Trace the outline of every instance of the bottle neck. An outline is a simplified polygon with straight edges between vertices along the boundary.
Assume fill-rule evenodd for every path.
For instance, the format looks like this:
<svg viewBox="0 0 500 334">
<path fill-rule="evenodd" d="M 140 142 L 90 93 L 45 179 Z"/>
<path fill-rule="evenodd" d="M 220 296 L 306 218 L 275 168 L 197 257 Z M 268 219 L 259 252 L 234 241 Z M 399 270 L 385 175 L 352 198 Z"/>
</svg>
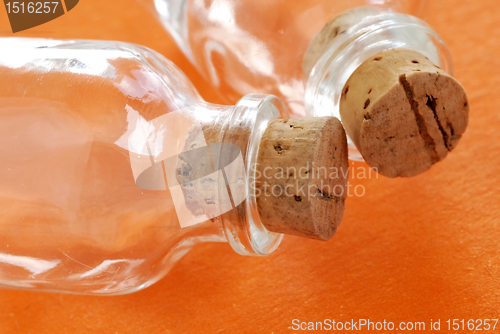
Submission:
<svg viewBox="0 0 500 334">
<path fill-rule="evenodd" d="M 306 78 L 305 105 L 308 116 L 334 116 L 340 119 L 339 104 L 344 85 L 355 70 L 366 60 L 377 53 L 391 49 L 402 48 L 414 50 L 425 56 L 448 73 L 452 74 L 452 64 L 450 52 L 442 39 L 423 21 L 413 16 L 397 13 L 369 9 L 362 7 L 344 13 L 335 18 L 327 24 L 319 34 L 321 45 L 314 45 L 314 40 L 305 56 L 314 52 L 318 55 L 314 64 L 308 73 L 304 73 Z M 349 150 L 349 159 L 354 160 L 363 160 L 350 138 L 348 138 Z M 329 32 L 324 29 L 332 30 L 337 29 L 337 33 L 332 34 L 333 38 L 323 38 Z M 304 62 L 304 70 L 308 71 L 308 68 Z"/>
<path fill-rule="evenodd" d="M 237 253 L 244 255 L 267 255 L 276 249 L 282 238 L 282 234 L 269 232 L 262 223 L 257 208 L 254 184 L 258 151 L 261 139 L 270 122 L 278 118 L 289 118 L 285 108 L 280 100 L 270 95 L 250 95 L 245 96 L 234 106 L 222 106 L 201 102 L 190 108 L 198 126 L 191 126 L 178 159 L 174 161 L 172 170 L 183 193 L 173 194 L 174 201 L 179 200 L 181 206 L 185 207 L 186 219 L 178 215 L 180 221 L 206 220 L 197 226 L 211 226 L 213 230 L 222 231 L 226 239 Z"/>
<path fill-rule="evenodd" d="M 257 208 L 255 192 L 255 169 L 259 147 L 262 137 L 270 122 L 278 118 L 288 118 L 288 114 L 282 102 L 276 97 L 269 95 L 250 94 L 243 97 L 235 106 L 223 130 L 221 152 L 218 165 L 224 169 L 227 186 L 232 197 L 234 208 L 220 216 L 222 224 L 228 241 L 236 252 L 243 255 L 266 255 L 274 251 L 282 240 L 283 234 L 268 231 L 262 223 Z M 235 145 L 240 151 L 225 148 L 227 144 Z M 225 194 L 225 187 L 219 187 L 219 195 Z"/>
</svg>

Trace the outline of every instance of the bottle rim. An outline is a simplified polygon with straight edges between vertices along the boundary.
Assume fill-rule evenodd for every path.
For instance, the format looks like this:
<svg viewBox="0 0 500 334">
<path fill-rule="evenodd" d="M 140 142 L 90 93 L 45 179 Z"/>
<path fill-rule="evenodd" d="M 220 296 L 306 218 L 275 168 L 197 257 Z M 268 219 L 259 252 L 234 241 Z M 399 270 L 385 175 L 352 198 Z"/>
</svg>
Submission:
<svg viewBox="0 0 500 334">
<path fill-rule="evenodd" d="M 246 197 L 236 208 L 221 216 L 224 232 L 227 240 L 235 251 L 242 255 L 256 255 L 263 256 L 271 253 L 276 250 L 283 238 L 283 234 L 268 231 L 262 223 L 257 207 L 255 191 L 255 170 L 254 166 L 257 162 L 257 156 L 261 139 L 269 123 L 278 118 L 288 118 L 288 113 L 282 101 L 273 95 L 249 94 L 239 100 L 227 122 L 223 131 L 222 143 L 234 143 L 235 138 L 230 139 L 228 135 L 231 128 L 235 129 L 245 127 L 246 131 L 239 132 L 237 145 L 242 149 L 244 165 L 246 176 Z M 222 153 L 220 159 L 224 159 Z"/>
</svg>

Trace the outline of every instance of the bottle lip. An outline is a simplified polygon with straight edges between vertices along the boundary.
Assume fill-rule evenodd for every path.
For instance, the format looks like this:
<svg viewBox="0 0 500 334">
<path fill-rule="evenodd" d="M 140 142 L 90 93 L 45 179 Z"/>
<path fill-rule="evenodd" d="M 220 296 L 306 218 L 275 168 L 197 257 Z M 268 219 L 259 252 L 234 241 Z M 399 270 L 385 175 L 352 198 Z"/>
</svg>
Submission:
<svg viewBox="0 0 500 334">
<path fill-rule="evenodd" d="M 258 255 L 263 256 L 272 253 L 279 245 L 283 237 L 283 234 L 268 231 L 262 223 L 257 207 L 254 184 L 255 176 L 255 167 L 260 141 L 269 123 L 278 118 L 288 118 L 288 113 L 282 101 L 273 95 L 249 94 L 239 100 L 227 122 L 223 131 L 222 142 L 236 144 L 240 147 L 243 157 L 246 180 L 245 185 L 247 197 L 235 208 L 221 217 L 224 231 L 227 240 L 235 251 L 242 255 Z M 234 138 L 229 138 L 230 129 L 240 129 L 246 129 L 238 133 L 237 143 Z"/>
<path fill-rule="evenodd" d="M 305 97 L 306 112 L 309 117 L 334 116 L 341 119 L 339 108 L 340 100 L 344 85 L 355 70 L 366 60 L 378 53 L 392 49 L 401 48 L 410 49 L 421 53 L 449 74 L 453 74 L 451 54 L 446 44 L 442 39 L 428 24 L 416 17 L 405 14 L 383 11 L 378 14 L 366 16 L 360 21 L 349 28 L 334 40 L 320 57 L 312 69 L 306 82 Z M 349 159 L 363 161 L 362 156 L 348 136 Z"/>
</svg>

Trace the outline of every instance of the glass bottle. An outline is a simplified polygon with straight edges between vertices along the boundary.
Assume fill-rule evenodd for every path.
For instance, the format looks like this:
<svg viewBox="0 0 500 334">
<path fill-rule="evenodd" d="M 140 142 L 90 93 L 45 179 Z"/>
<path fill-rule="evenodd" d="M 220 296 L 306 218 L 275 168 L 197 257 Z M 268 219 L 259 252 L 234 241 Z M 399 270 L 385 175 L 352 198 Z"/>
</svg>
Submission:
<svg viewBox="0 0 500 334">
<path fill-rule="evenodd" d="M 268 123 L 275 119 L 288 116 L 286 110 L 276 96 L 246 95 L 234 107 L 205 103 L 182 72 L 164 57 L 147 48 L 122 42 L 92 41 L 72 41 L 20 38 L 0 38 L 0 210 L 0 286 L 15 288 L 90 294 L 119 294 L 132 292 L 148 286 L 163 277 L 175 262 L 199 241 L 229 242 L 235 251 L 244 255 L 265 255 L 276 249 L 284 235 L 268 231 L 261 223 L 245 174 L 256 157 L 260 139 Z M 179 185 L 190 172 L 187 162 L 191 157 L 200 163 L 196 172 L 214 179 L 229 178 L 214 186 L 201 184 L 199 178 Z M 247 129 L 236 136 L 229 135 L 235 129 Z M 208 144 L 215 171 L 209 165 Z M 232 199 L 228 197 L 226 183 L 231 190 Z M 202 193 L 202 202 L 194 189 Z"/>
<path fill-rule="evenodd" d="M 319 0 L 294 1 L 232 0 L 138 0 L 153 11 L 189 59 L 228 101 L 235 101 L 248 91 L 269 92 L 283 100 L 293 117 L 332 115 L 340 118 L 339 103 L 343 87 L 350 76 L 361 63 L 381 51 L 397 48 L 411 49 L 419 52 L 445 71 L 452 74 L 451 56 L 443 40 L 424 22 L 416 17 L 423 14 L 426 1 L 414 0 L 365 0 L 341 1 Z M 338 14 L 351 12 L 343 17 L 342 30 L 324 30 Z M 349 137 L 349 159 L 364 160 Z"/>
</svg>

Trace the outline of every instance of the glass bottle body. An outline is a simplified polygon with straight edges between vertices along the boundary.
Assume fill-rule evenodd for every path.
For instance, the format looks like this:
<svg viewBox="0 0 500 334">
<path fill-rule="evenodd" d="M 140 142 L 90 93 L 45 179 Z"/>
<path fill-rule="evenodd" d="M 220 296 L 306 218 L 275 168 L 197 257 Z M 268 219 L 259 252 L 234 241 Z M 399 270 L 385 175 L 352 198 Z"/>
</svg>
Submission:
<svg viewBox="0 0 500 334">
<path fill-rule="evenodd" d="M 210 1 L 186 0 L 140 0 L 155 13 L 183 51 L 198 69 L 218 90 L 225 99 L 230 102 L 236 101 L 247 92 L 266 92 L 280 97 L 287 105 L 292 115 L 306 116 L 303 99 L 305 86 L 303 81 L 302 62 L 310 43 L 326 22 L 341 12 L 357 6 L 376 5 L 381 8 L 414 15 L 422 15 L 424 8 L 424 1 L 418 0 L 395 1 L 391 0 L 376 1 L 368 0 L 334 1 L 323 0 L 289 1 L 214 0 Z"/>
<path fill-rule="evenodd" d="M 249 126 L 264 126 L 267 121 L 287 114 L 273 97 L 250 96 L 243 98 L 237 106 L 212 105 L 203 101 L 185 76 L 171 63 L 160 55 L 146 48 L 120 42 L 64 41 L 37 39 L 0 38 L 0 139 L 0 183 L 2 216 L 0 220 L 0 285 L 5 287 L 93 294 L 116 294 L 132 292 L 150 285 L 165 275 L 174 263 L 196 243 L 202 241 L 227 241 L 226 230 L 241 234 L 238 240 L 229 240 L 236 251 L 245 254 L 265 254 L 275 249 L 282 237 L 258 226 L 258 216 L 244 214 L 233 220 L 226 219 L 235 209 L 231 208 L 213 213 L 209 207 L 176 198 L 164 174 L 164 159 L 190 149 L 193 128 L 214 143 L 225 143 L 224 133 L 235 122 L 245 117 Z M 190 208 L 197 221 L 192 225 L 179 212 L 179 203 Z M 258 146 L 258 140 L 245 137 L 236 144 L 244 148 Z M 241 205 L 252 205 L 251 200 L 244 198 Z M 220 190 L 211 189 L 214 197 L 220 196 Z M 174 169 L 180 166 L 178 158 L 174 163 Z M 250 108 L 252 117 L 244 116 Z M 243 152 L 243 161 L 250 158 Z"/>
</svg>

